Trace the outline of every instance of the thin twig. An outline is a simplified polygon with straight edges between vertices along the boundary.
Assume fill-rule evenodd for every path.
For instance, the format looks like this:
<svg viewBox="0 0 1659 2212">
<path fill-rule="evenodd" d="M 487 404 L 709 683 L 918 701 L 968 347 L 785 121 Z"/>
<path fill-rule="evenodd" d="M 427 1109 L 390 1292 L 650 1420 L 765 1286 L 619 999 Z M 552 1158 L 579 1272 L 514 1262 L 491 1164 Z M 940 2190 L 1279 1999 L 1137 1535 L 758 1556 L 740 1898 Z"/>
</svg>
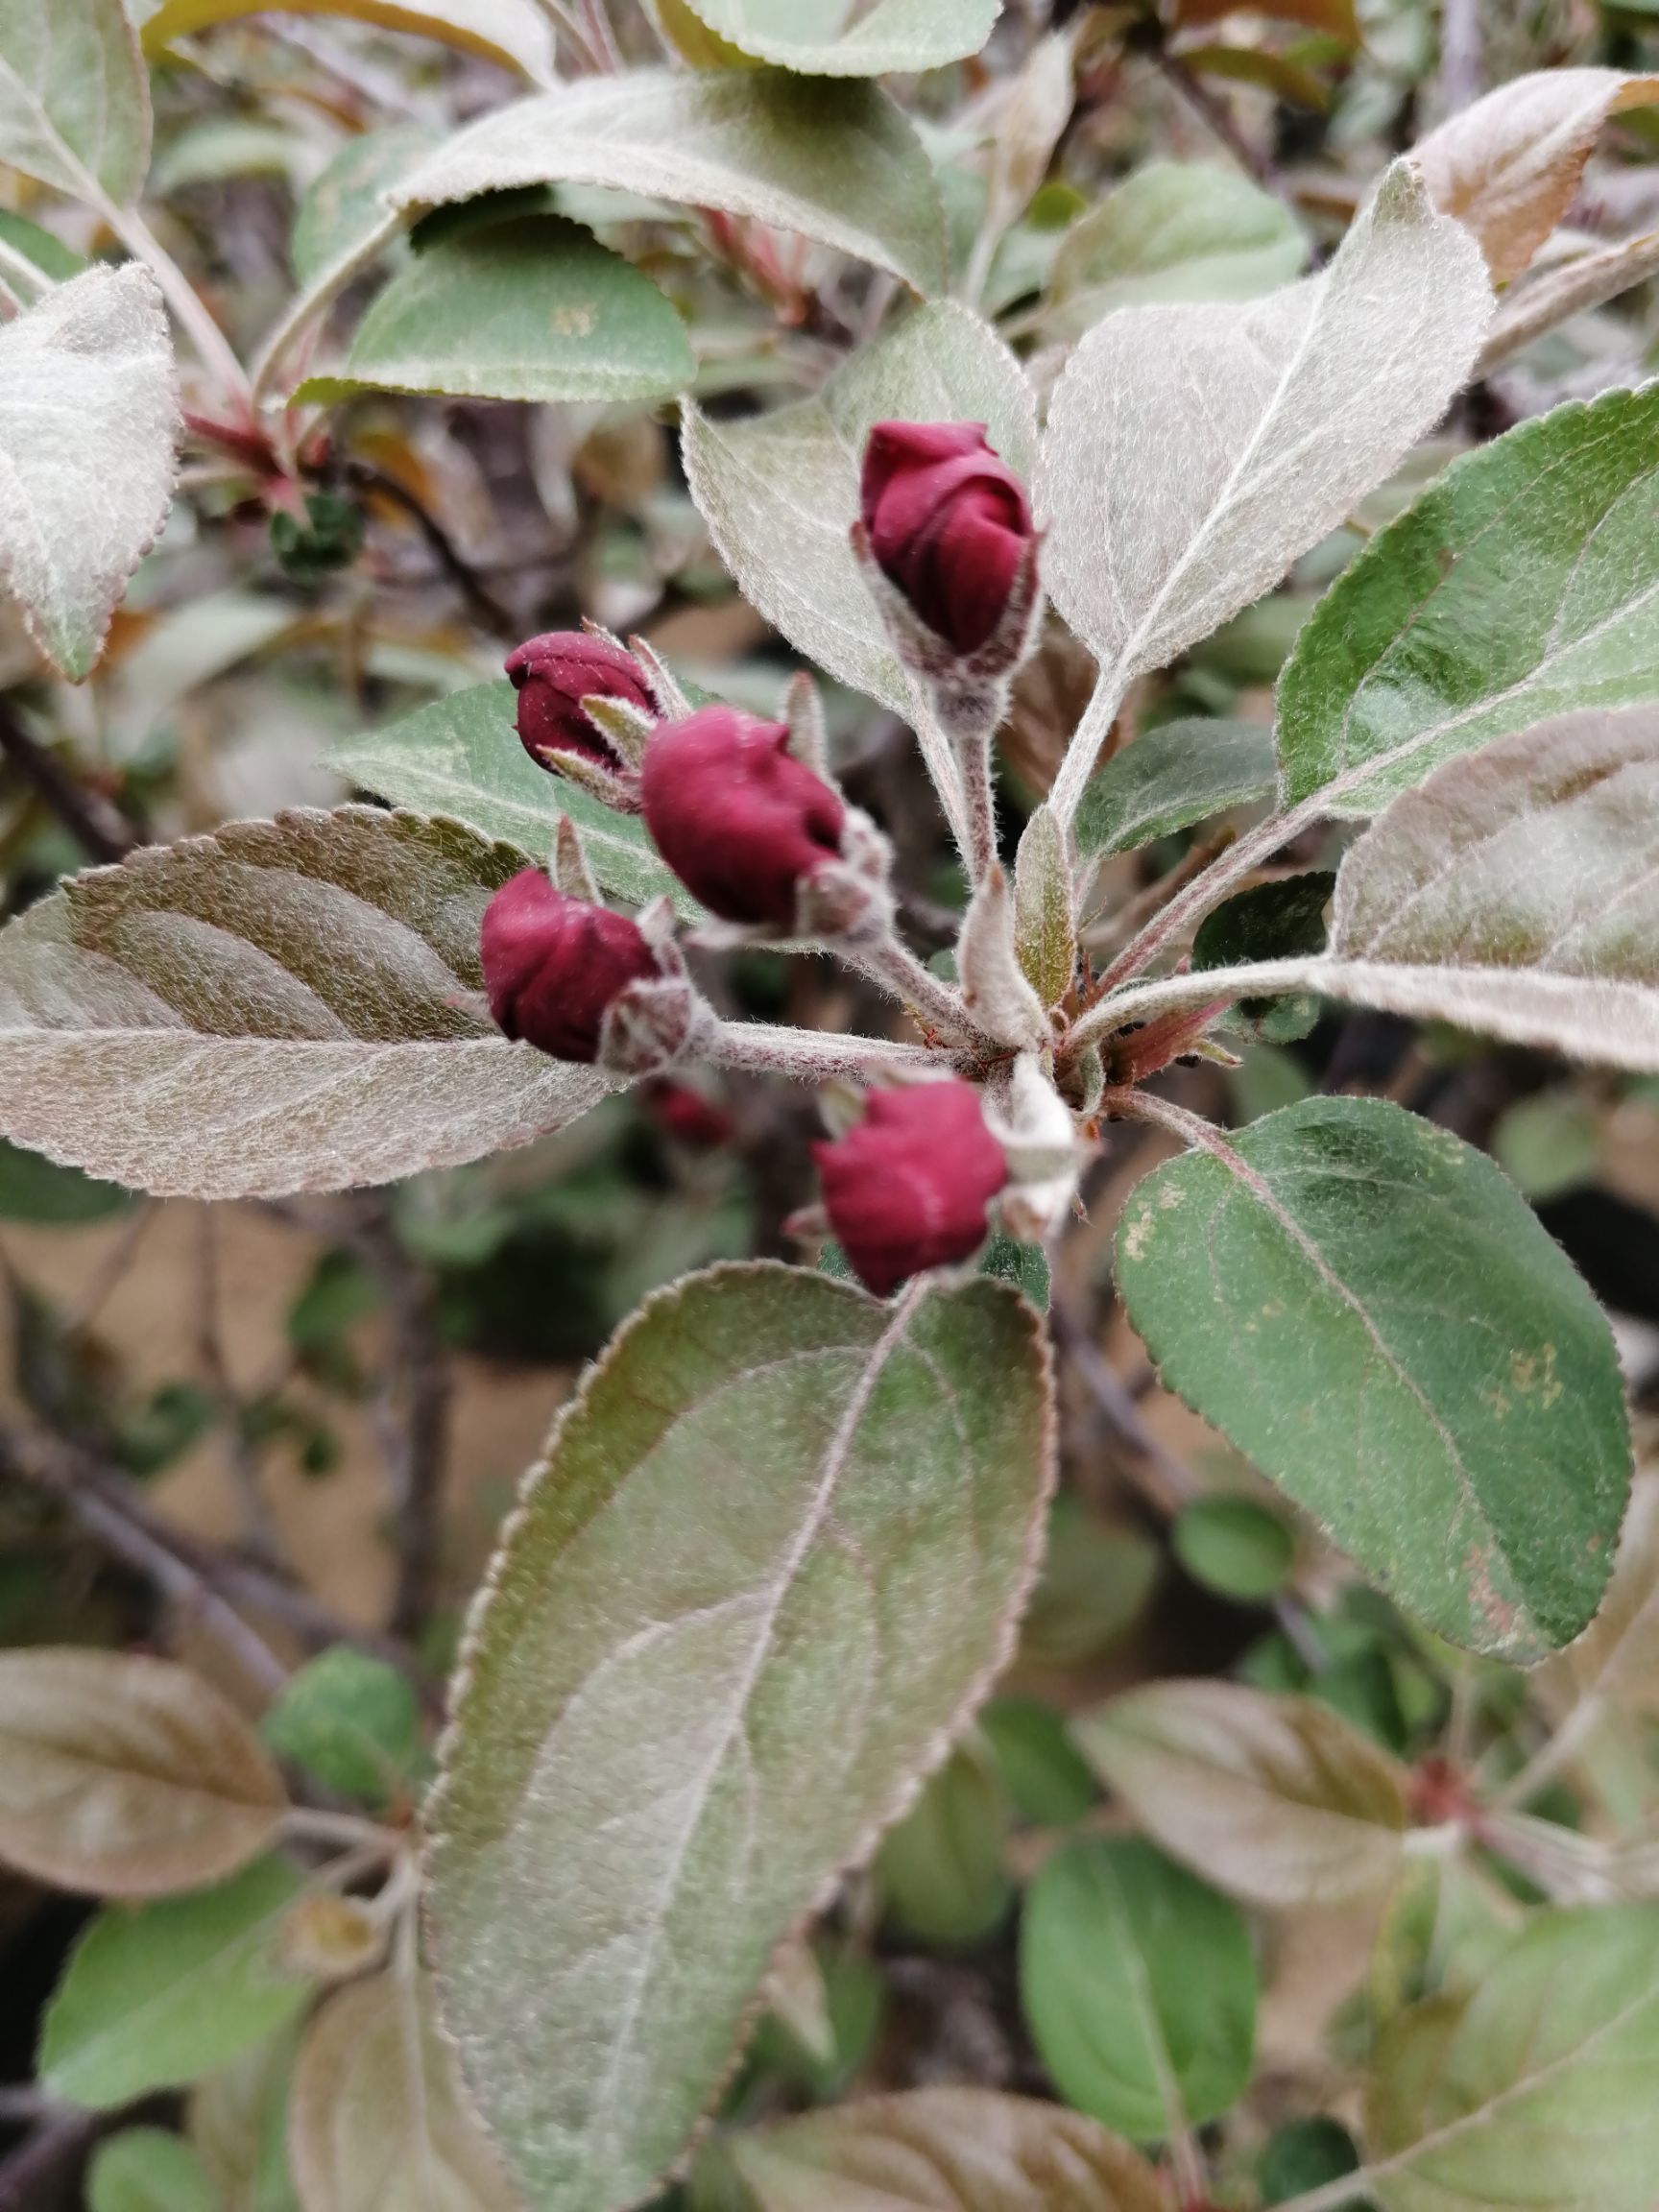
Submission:
<svg viewBox="0 0 1659 2212">
<path fill-rule="evenodd" d="M 1202 120 L 1244 170 L 1262 188 L 1294 211 L 1297 204 L 1289 184 L 1269 156 L 1253 146 L 1238 125 L 1225 102 L 1208 87 L 1181 56 L 1160 49 L 1152 58 L 1167 82 Z"/>
<path fill-rule="evenodd" d="M 1453 115 L 1473 104 L 1481 94 L 1484 70 L 1484 45 L 1481 16 L 1484 0 L 1442 0 L 1439 108 L 1444 116 Z"/>
<path fill-rule="evenodd" d="M 0 701 L 0 749 L 20 776 L 39 794 L 60 823 L 96 862 L 110 863 L 124 859 L 140 841 L 138 834 L 111 802 L 80 784 L 53 753 L 23 729 L 7 703 Z"/>
<path fill-rule="evenodd" d="M 1107 1430 L 1122 1450 L 1156 1475 L 1162 1493 L 1156 1502 L 1164 1511 L 1190 1502 L 1202 1494 L 1203 1485 L 1190 1468 L 1152 1432 L 1128 1389 L 1087 1328 L 1057 1300 L 1051 1310 L 1054 1331 L 1073 1370 L 1085 1386 Z"/>
<path fill-rule="evenodd" d="M 45 2192 L 57 2176 L 84 2155 L 105 2123 L 103 2114 L 62 2108 L 44 2119 L 0 2163 L 0 2212 L 39 2212 L 42 2205 L 50 2200 Z"/>
<path fill-rule="evenodd" d="M 370 464 L 354 460 L 347 466 L 347 479 L 357 489 L 377 493 L 400 507 L 415 522 L 439 564 L 482 625 L 506 641 L 517 641 L 521 626 L 515 615 L 497 600 L 425 505 L 393 475 Z"/>
</svg>

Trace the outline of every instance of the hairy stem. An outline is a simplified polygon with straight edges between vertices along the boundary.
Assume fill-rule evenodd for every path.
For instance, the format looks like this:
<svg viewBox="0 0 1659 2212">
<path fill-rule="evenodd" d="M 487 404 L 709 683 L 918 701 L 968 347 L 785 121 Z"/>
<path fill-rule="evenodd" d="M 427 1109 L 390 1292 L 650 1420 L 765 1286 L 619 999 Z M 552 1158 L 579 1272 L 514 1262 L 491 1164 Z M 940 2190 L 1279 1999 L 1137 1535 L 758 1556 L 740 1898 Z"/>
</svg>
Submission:
<svg viewBox="0 0 1659 2212">
<path fill-rule="evenodd" d="M 36 740 L 16 719 L 9 705 L 0 701 L 0 749 L 20 776 L 34 788 L 59 821 L 95 862 L 111 863 L 124 859 L 140 841 L 137 833 L 108 799 L 81 785 L 49 749 Z"/>
<path fill-rule="evenodd" d="M 1048 799 L 1062 830 L 1070 830 L 1099 755 L 1117 718 L 1128 685 L 1120 661 L 1103 664 L 1086 709 L 1068 748 Z"/>
<path fill-rule="evenodd" d="M 925 1029 L 949 1043 L 972 1047 L 989 1044 L 973 1023 L 959 994 L 891 935 L 868 944 L 838 940 L 830 948 L 837 957 L 900 1000 Z"/>
<path fill-rule="evenodd" d="M 965 789 L 969 848 L 966 854 L 972 882 L 977 884 L 985 880 L 998 861 L 998 852 L 992 748 L 992 733 L 989 728 L 958 741 L 957 752 Z"/>
<path fill-rule="evenodd" d="M 837 1079 L 856 1080 L 878 1067 L 905 1067 L 917 1070 L 940 1066 L 942 1055 L 921 1046 L 759 1023 L 721 1022 L 713 1024 L 701 1044 L 705 1056 L 715 1064 L 760 1073 L 774 1073 L 809 1084 Z"/>
<path fill-rule="evenodd" d="M 1176 974 L 1121 990 L 1098 1002 L 1075 1023 L 1066 1043 L 1069 1055 L 1076 1053 L 1129 1022 L 1147 1022 L 1163 1013 L 1214 1000 L 1273 996 L 1293 991 L 1317 988 L 1320 961 L 1310 955 Z"/>
<path fill-rule="evenodd" d="M 128 251 L 149 267 L 179 324 L 189 338 L 199 359 L 239 412 L 252 414 L 252 389 L 249 378 L 229 342 L 196 291 L 135 208 L 121 207 L 93 186 L 92 205 Z"/>
</svg>

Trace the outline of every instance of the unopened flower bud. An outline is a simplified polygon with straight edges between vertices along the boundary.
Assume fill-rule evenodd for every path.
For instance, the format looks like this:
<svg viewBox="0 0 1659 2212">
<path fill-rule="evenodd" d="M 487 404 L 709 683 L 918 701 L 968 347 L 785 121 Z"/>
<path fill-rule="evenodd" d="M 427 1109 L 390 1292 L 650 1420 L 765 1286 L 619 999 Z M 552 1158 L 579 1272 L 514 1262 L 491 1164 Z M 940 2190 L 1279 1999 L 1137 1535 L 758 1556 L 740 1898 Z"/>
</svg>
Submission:
<svg viewBox="0 0 1659 2212">
<path fill-rule="evenodd" d="M 644 1094 L 645 1107 L 664 1134 L 694 1150 L 716 1150 L 730 1142 L 736 1131 L 733 1118 L 724 1107 L 702 1092 L 681 1082 L 663 1079 L 651 1085 Z"/>
<path fill-rule="evenodd" d="M 886 1296 L 907 1278 L 929 1268 L 968 1260 L 987 1238 L 990 1201 L 1003 1189 L 1009 1171 L 1001 1149 L 984 1122 L 978 1091 L 965 1082 L 951 1079 L 871 1093 L 863 1121 L 838 1142 L 814 1145 L 829 1222 L 860 1281 L 877 1295 Z"/>
<path fill-rule="evenodd" d="M 528 869 L 511 878 L 490 901 L 481 927 L 481 959 L 492 1016 L 507 1037 L 528 1043 L 560 1059 L 591 1064 L 599 1060 L 607 1014 L 629 987 L 657 982 L 662 973 L 659 955 L 634 922 L 604 907 L 564 894 L 540 870 Z"/>
<path fill-rule="evenodd" d="M 866 448 L 861 486 L 861 513 L 873 560 L 918 617 L 960 657 L 973 656 L 988 643 L 1000 625 L 1033 548 L 1035 537 L 1028 501 L 1022 482 L 987 443 L 984 423 L 883 422 L 875 426 Z"/>
<path fill-rule="evenodd" d="M 656 709 L 644 673 L 631 653 L 601 634 L 578 631 L 541 635 L 517 647 L 504 665 L 517 692 L 517 728 L 525 751 L 541 766 L 558 765 L 553 756 L 569 754 L 614 774 L 625 766 L 611 740 L 583 710 L 582 699 L 595 697 L 617 700 L 650 713 Z"/>
<path fill-rule="evenodd" d="M 725 706 L 711 706 L 657 731 L 645 751 L 641 789 L 644 817 L 661 855 L 700 902 L 724 921 L 798 933 L 804 886 L 842 858 L 847 811 L 837 791 L 788 753 L 788 727 L 757 719 Z"/>
</svg>

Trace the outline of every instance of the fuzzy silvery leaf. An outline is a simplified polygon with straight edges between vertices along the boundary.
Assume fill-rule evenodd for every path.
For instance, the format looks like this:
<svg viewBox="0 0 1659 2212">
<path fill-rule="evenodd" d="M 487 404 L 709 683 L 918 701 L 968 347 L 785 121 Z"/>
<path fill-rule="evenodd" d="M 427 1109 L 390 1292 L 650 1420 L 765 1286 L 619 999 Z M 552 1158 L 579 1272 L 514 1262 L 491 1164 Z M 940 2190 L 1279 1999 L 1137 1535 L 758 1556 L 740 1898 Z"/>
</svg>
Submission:
<svg viewBox="0 0 1659 2212">
<path fill-rule="evenodd" d="M 0 159 L 71 197 L 95 203 L 100 195 L 121 206 L 135 199 L 149 167 L 151 135 L 149 86 L 135 34 L 119 0 L 0 0 Z"/>
<path fill-rule="evenodd" d="M 821 1274 L 767 1265 L 720 1267 L 657 1295 L 624 1328 L 565 1412 L 524 1491 L 468 1635 L 431 1818 L 430 1896 L 444 2017 L 521 2190 L 544 2212 L 600 2212 L 641 2198 L 676 2158 L 728 2075 L 776 1946 L 904 1811 L 1005 1662 L 1041 1540 L 1051 1448 L 1048 1377 L 1036 1315 L 1010 1288 L 979 1278 L 957 1289 L 923 1283 L 887 1308 Z"/>
<path fill-rule="evenodd" d="M 1495 282 L 1504 283 L 1521 273 L 1569 210 L 1602 126 L 1613 114 L 1659 101 L 1659 76 L 1632 76 L 1611 68 L 1580 67 L 1539 70 L 1505 83 L 1446 120 L 1416 145 L 1412 153 L 1437 208 L 1464 223 L 1479 240 Z"/>
<path fill-rule="evenodd" d="M 1315 1096 L 1162 1166 L 1132 1191 L 1117 1234 L 1118 1280 L 1128 1310 L 1165 1381 L 1304 1508 L 1402 1606 L 1452 1643 L 1527 1665 L 1567 1644 L 1588 1624 L 1602 1596 L 1628 1491 L 1631 1444 L 1612 1332 L 1578 1276 L 1501 1170 L 1470 1146 L 1384 1101 Z"/>
<path fill-rule="evenodd" d="M 1126 1694 L 1072 1720 L 1071 1733 L 1091 1765 L 1144 1829 L 1168 1852 L 1218 1887 L 1253 1907 L 1302 1908 L 1339 1902 L 1385 1887 L 1402 1867 L 1407 1809 L 1402 1769 L 1330 1707 L 1311 1698 L 1271 1695 L 1229 1681 L 1164 1681 Z"/>
<path fill-rule="evenodd" d="M 555 57 L 553 33 L 545 12 L 533 0 L 286 0 L 284 13 L 355 19 L 436 40 L 545 82 L 553 76 Z M 138 0 L 145 51 L 156 55 L 176 39 L 265 11 L 267 0 Z"/>
<path fill-rule="evenodd" d="M 816 78 L 842 76 L 868 77 L 931 68 L 976 54 L 984 45 L 1001 11 L 1002 0 L 873 0 L 873 5 L 855 5 L 854 0 L 685 0 L 691 11 L 706 26 L 752 56 Z"/>
<path fill-rule="evenodd" d="M 1283 800 L 1290 805 L 1317 794 L 1325 812 L 1358 817 L 1375 812 L 1441 761 L 1575 708 L 1626 706 L 1659 695 L 1659 383 L 1556 409 L 1454 463 L 1437 484 L 1368 544 L 1306 623 L 1279 685 L 1279 742 Z"/>
<path fill-rule="evenodd" d="M 428 207 L 505 189 L 560 181 L 611 187 L 694 207 L 712 207 L 790 229 L 890 271 L 925 294 L 942 289 L 946 279 L 944 217 L 934 172 L 903 111 L 875 84 L 812 83 L 769 70 L 647 71 L 579 80 L 504 109 L 493 109 L 443 145 L 393 188 L 391 200 L 406 209 Z"/>
<path fill-rule="evenodd" d="M 1047 527 L 1043 574 L 1059 611 L 1101 661 L 1107 688 L 1118 694 L 1137 676 L 1163 666 L 1280 580 L 1292 562 L 1334 527 L 1436 421 L 1470 370 L 1491 313 L 1492 293 L 1478 248 L 1466 229 L 1433 210 L 1416 169 L 1405 161 L 1392 166 L 1326 273 L 1250 304 L 1130 307 L 1109 317 L 1078 346 L 1052 397 L 1038 483 L 1038 517 Z M 1073 744 L 1054 787 L 1060 818 L 1071 819 L 1094 763 L 1089 746 Z"/>
<path fill-rule="evenodd" d="M 603 1078 L 501 1039 L 479 1011 L 478 926 L 491 894 L 522 865 L 522 855 L 453 824 L 353 806 L 231 826 L 76 878 L 0 931 L 0 1128 L 10 1139 L 132 1187 L 200 1197 L 252 1196 L 376 1182 L 486 1154 L 567 1123 L 605 1094 Z"/>
<path fill-rule="evenodd" d="M 176 445 L 180 426 L 178 382 L 170 336 L 156 281 L 141 265 L 94 268 L 61 285 L 0 329 L 0 576 L 21 607 L 32 638 L 60 671 L 76 682 L 89 674 L 101 653 L 114 608 L 167 516 L 176 478 Z"/>
<path fill-rule="evenodd" d="M 1375 2053 L 1367 2101 L 1365 2194 L 1387 2212 L 1648 2212 L 1659 2157 L 1659 2102 L 1651 2093 L 1659 2054 L 1659 1906 L 1644 1904 L 1541 1912 L 1501 1955 L 1467 2000 L 1446 1999 L 1407 2010 L 1385 2031 Z"/>
<path fill-rule="evenodd" d="M 748 599 L 788 640 L 830 674 L 908 718 L 912 697 L 878 607 L 852 553 L 848 535 L 859 513 L 859 482 L 864 446 L 873 424 L 883 420 L 984 421 L 991 445 L 1017 472 L 1028 478 L 1036 459 L 1036 417 L 1032 391 L 1016 358 L 991 326 L 959 303 L 921 307 L 844 364 L 814 397 L 751 420 L 718 423 L 688 404 L 684 411 L 684 454 L 688 483 L 717 549 Z"/>
<path fill-rule="evenodd" d="M 539 214 L 462 228 L 426 242 L 375 298 L 358 327 L 340 370 L 307 378 L 296 397 L 333 401 L 366 389 L 531 401 L 643 402 L 669 397 L 687 388 L 696 369 L 685 325 L 663 294 L 627 260 L 602 247 L 589 231 L 554 214 Z"/>
</svg>

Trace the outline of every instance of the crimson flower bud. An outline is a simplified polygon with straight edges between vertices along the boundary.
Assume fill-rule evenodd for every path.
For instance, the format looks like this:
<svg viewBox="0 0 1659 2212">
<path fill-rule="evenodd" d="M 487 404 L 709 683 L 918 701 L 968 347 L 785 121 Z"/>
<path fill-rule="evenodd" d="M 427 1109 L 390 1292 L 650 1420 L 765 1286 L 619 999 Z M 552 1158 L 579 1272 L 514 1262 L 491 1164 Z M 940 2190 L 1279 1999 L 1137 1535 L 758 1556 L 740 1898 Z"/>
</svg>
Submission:
<svg viewBox="0 0 1659 2212">
<path fill-rule="evenodd" d="M 700 902 L 722 920 L 795 932 L 801 892 L 819 872 L 841 858 L 846 811 L 838 792 L 787 752 L 788 729 L 715 704 L 657 731 L 645 750 L 641 790 L 644 818 L 661 855 Z"/>
<path fill-rule="evenodd" d="M 874 426 L 866 449 L 861 483 L 861 514 L 874 561 L 920 619 L 960 656 L 971 656 L 986 644 L 1002 621 L 1035 535 L 1025 490 L 1014 472 L 989 446 L 983 423 L 883 423 Z"/>
<path fill-rule="evenodd" d="M 656 709 L 643 673 L 634 657 L 612 639 L 589 632 L 565 632 L 536 636 L 516 649 L 504 665 L 517 692 L 517 728 L 525 751 L 542 766 L 550 765 L 548 755 L 560 751 L 575 755 L 613 772 L 621 766 L 614 750 L 580 708 L 584 697 L 602 696 L 655 713 Z"/>
<path fill-rule="evenodd" d="M 663 1133 L 694 1150 L 714 1150 L 726 1145 L 735 1134 L 733 1118 L 719 1103 L 686 1085 L 662 1078 L 645 1089 L 643 1103 Z"/>
<path fill-rule="evenodd" d="M 1005 1156 L 982 1118 L 979 1092 L 963 1081 L 951 1079 L 871 1093 L 863 1122 L 838 1142 L 814 1145 L 828 1219 L 860 1282 L 880 1297 L 924 1269 L 967 1260 L 989 1234 L 988 1206 L 1009 1177 Z"/>
<path fill-rule="evenodd" d="M 492 899 L 481 923 L 481 959 L 492 1016 L 508 1038 L 524 1041 L 560 1059 L 591 1064 L 599 1059 L 606 1015 L 618 996 L 631 985 L 657 981 L 661 972 L 658 956 L 634 922 L 606 908 L 560 892 L 541 872 L 532 867 L 512 878 Z"/>
</svg>

